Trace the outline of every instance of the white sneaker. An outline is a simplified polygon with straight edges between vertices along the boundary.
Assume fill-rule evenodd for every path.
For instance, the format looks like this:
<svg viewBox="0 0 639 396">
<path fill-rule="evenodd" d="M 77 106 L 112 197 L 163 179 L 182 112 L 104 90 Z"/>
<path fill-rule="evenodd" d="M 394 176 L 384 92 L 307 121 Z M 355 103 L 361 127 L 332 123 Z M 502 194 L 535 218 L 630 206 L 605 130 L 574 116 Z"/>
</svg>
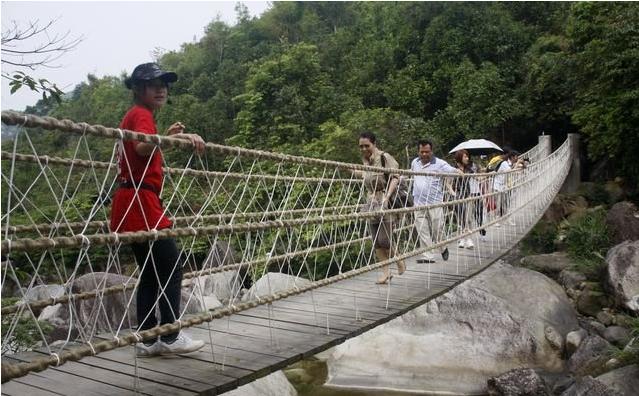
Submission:
<svg viewBox="0 0 639 396">
<path fill-rule="evenodd" d="M 501 224 L 500 223 L 496 223 L 495 222 L 494 227 L 501 227 Z"/>
<path fill-rule="evenodd" d="M 472 249 L 474 248 L 474 244 L 471 238 L 468 238 L 466 241 L 466 245 L 464 246 L 468 249 Z"/>
<path fill-rule="evenodd" d="M 509 225 L 511 226 L 515 226 L 516 224 L 514 220 L 510 219 L 508 222 Z"/>
<path fill-rule="evenodd" d="M 149 357 L 158 356 L 161 354 L 160 347 L 160 342 L 156 341 L 156 342 L 149 346 L 148 346 L 141 342 L 135 345 L 136 355 L 138 357 Z"/>
<path fill-rule="evenodd" d="M 160 344 L 160 355 L 184 354 L 196 351 L 203 347 L 205 345 L 204 341 L 200 340 L 193 340 L 187 335 L 183 332 L 180 332 L 176 340 L 170 344 L 165 342 L 161 341 L 155 344 Z"/>
<path fill-rule="evenodd" d="M 466 244 L 466 243 L 465 239 L 461 239 L 459 240 L 458 241 L 458 248 L 465 248 Z"/>
</svg>

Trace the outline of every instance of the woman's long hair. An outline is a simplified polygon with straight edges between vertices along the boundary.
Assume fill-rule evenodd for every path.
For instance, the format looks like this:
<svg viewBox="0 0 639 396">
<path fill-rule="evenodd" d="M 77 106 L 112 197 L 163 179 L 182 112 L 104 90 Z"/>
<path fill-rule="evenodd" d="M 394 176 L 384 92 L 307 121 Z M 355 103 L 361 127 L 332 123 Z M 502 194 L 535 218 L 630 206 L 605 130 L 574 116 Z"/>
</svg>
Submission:
<svg viewBox="0 0 639 396">
<path fill-rule="evenodd" d="M 454 157 L 456 162 L 457 166 L 461 165 L 463 168 L 464 173 L 467 173 L 472 172 L 473 165 L 471 160 L 470 155 L 467 150 L 463 149 L 456 152 Z M 468 164 L 464 164 L 463 161 L 463 157 L 464 155 L 468 156 L 469 162 L 468 160 Z"/>
</svg>

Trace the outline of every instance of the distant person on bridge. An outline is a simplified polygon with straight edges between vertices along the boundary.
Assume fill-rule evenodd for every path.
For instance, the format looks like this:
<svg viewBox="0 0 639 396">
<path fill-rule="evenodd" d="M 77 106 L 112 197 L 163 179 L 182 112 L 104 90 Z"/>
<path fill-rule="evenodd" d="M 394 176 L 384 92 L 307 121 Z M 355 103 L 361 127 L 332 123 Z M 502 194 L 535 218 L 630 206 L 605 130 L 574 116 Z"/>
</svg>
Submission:
<svg viewBox="0 0 639 396">
<path fill-rule="evenodd" d="M 123 140 L 118 152 L 119 172 L 119 187 L 114 194 L 110 223 L 112 232 L 127 232 L 159 230 L 171 227 L 172 223 L 166 216 L 159 196 L 163 186 L 162 155 L 159 146 L 134 140 Z M 138 332 L 158 326 L 155 310 L 159 306 L 162 325 L 175 322 L 179 317 L 180 311 L 182 271 L 176 242 L 173 238 L 131 244 L 140 271 L 137 295 L 137 310 Z M 134 103 L 122 120 L 119 128 L 153 135 L 158 134 L 153 113 L 167 103 L 168 84 L 177 81 L 177 74 L 161 70 L 156 63 L 145 63 L 136 67 L 130 77 L 125 80 L 125 86 L 133 91 Z M 190 339 L 185 333 L 179 331 L 136 344 L 136 354 L 143 357 L 193 352 L 204 346 L 204 342 Z M 167 134 L 190 141 L 198 153 L 204 152 L 205 144 L 200 135 L 184 133 L 184 126 L 178 122 L 168 127 Z"/>
<path fill-rule="evenodd" d="M 367 207 L 369 211 L 389 209 L 389 201 L 399 184 L 399 175 L 390 173 L 387 178 L 384 173 L 379 172 L 363 171 L 364 183 L 368 193 L 367 198 Z M 371 219 L 368 223 L 378 262 L 387 260 L 394 254 L 393 235 L 393 228 L 394 216 L 390 214 L 385 214 L 378 218 Z M 364 165 L 396 169 L 400 167 L 396 160 L 389 154 L 378 149 L 376 145 L 376 136 L 371 132 L 362 132 L 359 137 L 359 146 Z M 382 275 L 375 283 L 382 284 L 388 283 L 392 277 L 389 266 L 385 266 Z M 407 269 L 403 260 L 402 260 L 397 262 L 399 276 Z"/>
<path fill-rule="evenodd" d="M 415 211 L 415 226 L 418 233 L 421 248 L 425 248 L 439 242 L 443 239 L 444 211 L 442 207 Z M 415 207 L 442 203 L 446 181 L 444 177 L 434 176 L 416 175 L 413 184 L 413 195 Z M 411 162 L 411 170 L 415 172 L 444 173 L 459 173 L 459 171 L 443 160 L 433 156 L 433 143 L 428 140 L 419 140 L 418 145 L 418 157 Z M 435 261 L 433 255 L 427 250 L 417 262 L 421 263 L 431 263 Z M 449 253 L 447 246 L 442 246 L 439 250 L 444 261 L 448 261 Z"/>
<path fill-rule="evenodd" d="M 494 179 L 493 189 L 498 192 L 500 192 L 497 199 L 498 203 L 497 206 L 499 210 L 499 216 L 502 217 L 508 213 L 512 197 L 512 192 L 506 189 L 511 188 L 512 175 L 508 174 L 504 174 L 514 169 L 518 161 L 519 152 L 505 147 L 503 158 L 503 160 L 496 169 L 497 174 Z M 514 219 L 511 217 L 508 222 L 509 225 L 515 225 Z M 499 227 L 500 223 L 496 223 L 495 226 Z"/>
</svg>

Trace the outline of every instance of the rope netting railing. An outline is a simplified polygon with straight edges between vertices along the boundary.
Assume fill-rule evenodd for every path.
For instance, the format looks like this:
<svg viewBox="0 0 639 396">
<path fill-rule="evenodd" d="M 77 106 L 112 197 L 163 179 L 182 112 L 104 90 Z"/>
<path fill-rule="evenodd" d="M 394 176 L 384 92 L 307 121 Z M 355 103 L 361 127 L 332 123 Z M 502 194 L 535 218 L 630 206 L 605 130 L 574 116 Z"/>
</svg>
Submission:
<svg viewBox="0 0 639 396">
<path fill-rule="evenodd" d="M 464 238 L 476 240 L 476 260 L 482 260 L 482 249 L 494 248 L 480 245 L 480 231 L 521 214 L 534 219 L 541 215 L 561 186 L 570 166 L 568 142 L 546 158 L 530 155 L 534 159 L 528 167 L 504 173 L 468 174 L 442 174 L 373 167 L 206 143 L 206 153 L 196 156 L 189 142 L 180 139 L 3 111 L 2 124 L 19 127 L 15 137 L 2 143 L 2 179 L 2 355 L 7 356 L 38 347 L 50 356 L 28 363 L 2 364 L 2 382 L 36 371 L 187 328 L 377 270 L 413 256 L 430 254 Z M 173 227 L 157 230 L 149 223 L 146 231 L 114 232 L 110 228 L 110 198 L 118 188 L 118 152 L 126 139 L 147 142 L 162 148 L 164 180 L 161 196 L 165 215 L 173 221 Z M 181 312 L 175 312 L 176 322 L 136 331 L 135 293 L 138 289 L 140 268 L 154 265 L 152 256 L 137 264 L 130 244 L 154 244 L 165 238 L 176 238 L 180 250 L 177 264 L 183 272 Z M 399 175 L 409 186 L 417 180 L 436 181 L 444 193 L 440 203 L 387 210 L 372 206 L 361 173 L 382 175 L 386 172 Z M 381 217 L 393 220 L 391 255 L 383 260 L 376 258 L 369 225 Z M 437 228 L 430 229 L 432 243 L 424 244 L 414 226 L 418 213 L 441 214 Z M 459 273 L 458 264 L 450 263 L 453 273 Z M 133 200 L 137 200 L 141 189 L 135 189 Z M 393 282 L 379 287 L 401 287 Z"/>
</svg>

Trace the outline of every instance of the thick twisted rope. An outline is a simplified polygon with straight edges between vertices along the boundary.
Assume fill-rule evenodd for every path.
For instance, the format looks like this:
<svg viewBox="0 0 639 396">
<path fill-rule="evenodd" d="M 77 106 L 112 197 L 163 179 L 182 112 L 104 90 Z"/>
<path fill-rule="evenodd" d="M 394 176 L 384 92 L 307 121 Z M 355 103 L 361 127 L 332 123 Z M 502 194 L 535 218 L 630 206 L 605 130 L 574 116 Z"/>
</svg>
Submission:
<svg viewBox="0 0 639 396">
<path fill-rule="evenodd" d="M 37 127 L 49 130 L 58 130 L 75 134 L 100 136 L 114 139 L 135 140 L 164 147 L 170 146 L 192 151 L 193 146 L 189 141 L 171 136 L 151 135 L 123 129 L 111 128 L 100 125 L 90 125 L 86 123 L 77 123 L 67 119 L 62 120 L 52 117 L 44 117 L 12 111 L 2 111 L 1 121 L 8 125 L 18 125 L 26 127 Z M 470 174 L 423 172 L 417 172 L 396 168 L 389 168 L 379 167 L 291 155 L 285 154 L 210 143 L 206 143 L 206 149 L 218 153 L 228 155 L 236 155 L 251 158 L 309 165 L 329 166 L 333 168 L 405 175 L 441 176 L 472 177 L 487 175 L 495 175 L 490 173 L 480 174 Z"/>
</svg>

